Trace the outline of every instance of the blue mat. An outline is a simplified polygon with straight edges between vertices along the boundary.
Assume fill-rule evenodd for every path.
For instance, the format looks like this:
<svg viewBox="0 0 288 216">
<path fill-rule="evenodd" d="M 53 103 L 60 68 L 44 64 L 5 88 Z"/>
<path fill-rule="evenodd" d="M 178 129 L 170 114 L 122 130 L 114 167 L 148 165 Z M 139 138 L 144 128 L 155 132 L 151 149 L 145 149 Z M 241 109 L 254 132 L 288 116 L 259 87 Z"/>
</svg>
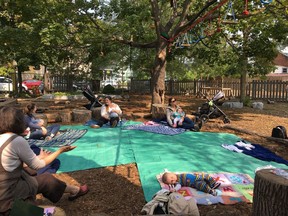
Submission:
<svg viewBox="0 0 288 216">
<path fill-rule="evenodd" d="M 35 145 L 39 147 L 57 147 L 69 145 L 73 144 L 74 142 L 83 136 L 87 131 L 87 129 L 78 130 L 76 129 L 67 129 L 67 130 L 59 135 L 55 136 L 53 139 L 49 140 L 44 140 L 28 139 L 29 146 L 30 145 Z"/>
</svg>

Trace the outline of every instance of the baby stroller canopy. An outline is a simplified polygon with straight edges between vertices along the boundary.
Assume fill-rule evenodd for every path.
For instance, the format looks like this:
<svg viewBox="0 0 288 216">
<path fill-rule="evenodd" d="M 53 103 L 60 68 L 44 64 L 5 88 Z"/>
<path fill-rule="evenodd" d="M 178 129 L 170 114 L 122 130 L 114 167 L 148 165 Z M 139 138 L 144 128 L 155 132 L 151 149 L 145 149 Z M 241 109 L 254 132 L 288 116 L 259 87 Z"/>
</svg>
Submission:
<svg viewBox="0 0 288 216">
<path fill-rule="evenodd" d="M 198 112 L 195 115 L 199 117 L 202 122 L 205 123 L 209 121 L 209 119 L 216 118 L 223 116 L 224 116 L 223 122 L 226 123 L 230 123 L 230 120 L 226 114 L 216 105 L 219 100 L 225 97 L 225 94 L 221 91 L 219 91 L 212 99 L 208 99 L 208 101 L 203 104 L 202 105 L 202 106 L 198 108 Z"/>
<path fill-rule="evenodd" d="M 212 100 L 215 102 L 216 102 L 221 99 L 225 97 L 225 95 L 223 91 L 219 91 L 213 98 Z"/>
<path fill-rule="evenodd" d="M 88 110 L 90 110 L 94 107 L 101 107 L 102 105 L 102 103 L 97 99 L 99 98 L 96 98 L 94 94 L 88 85 L 85 89 L 84 87 L 82 94 L 90 101 L 90 104 L 84 105 Z"/>
</svg>

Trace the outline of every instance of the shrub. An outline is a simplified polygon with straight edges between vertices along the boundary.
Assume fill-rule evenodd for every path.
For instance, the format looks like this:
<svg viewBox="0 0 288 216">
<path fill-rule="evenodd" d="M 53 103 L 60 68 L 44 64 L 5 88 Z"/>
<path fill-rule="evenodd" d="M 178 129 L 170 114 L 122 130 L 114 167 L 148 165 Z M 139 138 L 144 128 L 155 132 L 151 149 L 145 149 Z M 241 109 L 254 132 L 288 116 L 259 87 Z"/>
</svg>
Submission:
<svg viewBox="0 0 288 216">
<path fill-rule="evenodd" d="M 244 99 L 243 104 L 244 106 L 251 107 L 252 103 L 250 97 L 248 96 L 247 95 Z"/>
<path fill-rule="evenodd" d="M 115 89 L 112 85 L 108 84 L 109 85 L 106 85 L 103 89 L 102 93 L 105 94 L 114 94 L 115 93 Z"/>
</svg>

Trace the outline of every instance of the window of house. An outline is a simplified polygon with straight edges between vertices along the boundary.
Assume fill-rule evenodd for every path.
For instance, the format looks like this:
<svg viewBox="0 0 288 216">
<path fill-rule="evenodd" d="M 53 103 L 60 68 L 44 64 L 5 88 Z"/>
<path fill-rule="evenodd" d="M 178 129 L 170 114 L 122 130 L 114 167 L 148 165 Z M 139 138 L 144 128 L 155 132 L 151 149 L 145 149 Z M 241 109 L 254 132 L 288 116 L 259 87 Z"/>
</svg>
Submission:
<svg viewBox="0 0 288 216">
<path fill-rule="evenodd" d="M 287 68 L 282 68 L 282 73 L 287 73 Z"/>
</svg>

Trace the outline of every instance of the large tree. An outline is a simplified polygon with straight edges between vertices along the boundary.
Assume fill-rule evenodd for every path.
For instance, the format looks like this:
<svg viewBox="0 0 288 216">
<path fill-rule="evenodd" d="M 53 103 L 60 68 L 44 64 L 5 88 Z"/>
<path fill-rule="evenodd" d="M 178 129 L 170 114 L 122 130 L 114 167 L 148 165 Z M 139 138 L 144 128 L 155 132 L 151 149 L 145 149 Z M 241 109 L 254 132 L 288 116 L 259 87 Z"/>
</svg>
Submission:
<svg viewBox="0 0 288 216">
<path fill-rule="evenodd" d="M 211 33 L 206 33 L 206 40 L 210 40 L 219 41 L 221 36 L 217 35 L 216 39 L 208 28 L 215 25 L 220 16 L 223 17 L 226 12 L 228 0 L 216 1 L 218 0 L 204 1 L 176 0 L 164 1 L 150 0 L 150 4 L 144 0 L 130 0 L 125 1 L 111 0 L 109 5 L 105 5 L 101 7 L 103 13 L 106 21 L 110 23 L 109 28 L 109 37 L 121 43 L 134 47 L 142 49 L 153 49 L 154 57 L 154 62 L 151 68 L 150 73 L 152 84 L 152 103 L 163 103 L 164 101 L 166 72 L 167 60 L 172 59 L 169 52 L 177 38 L 189 30 L 194 30 L 200 25 Z M 285 10 L 285 6 L 278 1 L 270 7 L 271 11 L 265 10 L 266 6 L 262 6 L 259 1 L 250 14 L 242 14 L 245 7 L 244 1 L 238 2 L 234 1 L 236 10 L 236 15 L 239 22 L 232 27 L 223 27 L 222 36 L 227 42 L 232 44 L 235 56 L 233 60 L 239 64 L 232 64 L 240 72 L 242 79 L 242 88 L 244 89 L 247 71 L 250 69 L 248 64 L 251 59 L 254 63 L 254 68 L 250 70 L 251 74 L 255 74 L 256 69 L 260 69 L 260 73 L 266 73 L 272 66 L 266 64 L 268 67 L 260 68 L 265 64 L 267 59 L 271 60 L 275 55 L 275 46 L 277 41 L 275 32 L 282 25 L 277 22 L 277 18 L 270 15 L 273 10 Z M 215 60 L 213 63 L 213 56 L 215 57 L 225 49 L 213 45 L 206 58 L 210 60 L 209 66 L 215 66 Z M 240 38 L 236 33 L 242 31 L 242 35 Z M 222 62 L 216 61 L 220 69 Z M 264 44 L 273 39 L 272 44 Z M 255 49 L 260 45 L 265 45 L 260 49 Z M 177 58 L 181 64 L 181 56 Z M 266 17 L 269 17 L 269 21 L 265 22 Z M 239 37 L 235 40 L 230 36 Z M 230 62 L 224 61 L 225 66 Z M 170 72 L 171 77 L 173 78 L 173 72 Z M 107 33 L 107 28 L 102 30 Z M 264 56 L 265 51 L 269 52 Z M 227 67 L 227 71 L 232 69 Z M 245 97 L 244 90 L 242 96 Z M 280 34 L 283 35 L 283 30 Z"/>
</svg>

